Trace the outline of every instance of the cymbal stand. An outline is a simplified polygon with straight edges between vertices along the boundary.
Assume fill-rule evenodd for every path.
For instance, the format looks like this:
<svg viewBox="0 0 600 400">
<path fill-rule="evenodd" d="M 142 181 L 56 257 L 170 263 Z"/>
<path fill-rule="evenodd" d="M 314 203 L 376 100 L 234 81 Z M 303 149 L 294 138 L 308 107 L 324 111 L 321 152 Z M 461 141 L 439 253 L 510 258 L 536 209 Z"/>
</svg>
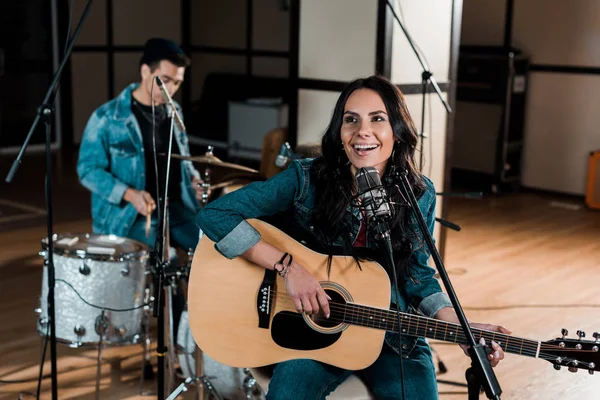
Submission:
<svg viewBox="0 0 600 400">
<path fill-rule="evenodd" d="M 209 197 L 209 192 L 211 181 L 211 166 L 206 166 L 204 171 L 203 178 L 203 182 L 201 185 L 203 189 L 202 198 L 202 206 L 206 205 L 208 201 Z M 209 145 L 205 154 L 207 156 L 213 156 L 214 147 Z"/>
<path fill-rule="evenodd" d="M 164 331 L 168 332 L 169 337 L 168 341 L 170 345 L 168 350 L 169 356 L 166 365 L 168 381 L 167 384 L 167 393 L 171 391 L 171 386 L 175 379 L 173 364 L 175 359 L 175 337 L 173 320 L 172 307 L 173 294 L 177 287 L 177 281 L 181 274 L 180 270 L 172 271 L 167 271 L 167 267 L 171 265 L 169 253 L 170 245 L 169 241 L 168 214 L 165 209 L 163 218 L 166 226 L 165 233 L 165 243 L 163 248 L 165 256 L 163 262 L 163 276 L 167 283 L 168 287 L 166 299 L 167 303 L 166 308 L 169 317 L 165 319 L 165 324 Z M 189 377 L 174 390 L 167 398 L 167 400 L 172 400 L 178 397 L 182 393 L 188 390 L 188 385 L 195 385 L 197 389 L 196 396 L 197 400 L 204 399 L 204 388 L 206 388 L 214 400 L 222 400 L 222 398 L 211 383 L 208 376 L 204 375 L 203 366 L 203 354 L 196 345 L 196 374 Z M 202 205 L 205 205 L 208 201 L 211 176 L 211 169 L 208 165 L 204 170 L 202 186 L 204 190 L 202 196 Z M 208 146 L 205 156 L 212 156 L 214 148 L 213 146 Z"/>
</svg>

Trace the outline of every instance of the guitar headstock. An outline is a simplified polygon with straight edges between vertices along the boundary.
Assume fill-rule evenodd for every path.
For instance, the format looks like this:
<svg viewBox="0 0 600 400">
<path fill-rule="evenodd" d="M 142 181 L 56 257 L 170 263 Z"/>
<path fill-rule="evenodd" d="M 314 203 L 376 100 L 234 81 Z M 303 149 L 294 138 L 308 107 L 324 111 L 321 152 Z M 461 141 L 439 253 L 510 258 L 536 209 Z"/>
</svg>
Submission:
<svg viewBox="0 0 600 400">
<path fill-rule="evenodd" d="M 560 370 L 563 366 L 568 368 L 569 372 L 576 372 L 580 369 L 587 370 L 591 375 L 596 371 L 600 371 L 600 333 L 596 332 L 593 333 L 594 340 L 585 340 L 585 332 L 581 331 L 577 331 L 578 339 L 571 339 L 566 337 L 568 333 L 567 329 L 562 329 L 562 337 L 550 341 L 542 342 L 539 357 L 545 359 L 553 364 L 556 370 Z"/>
</svg>

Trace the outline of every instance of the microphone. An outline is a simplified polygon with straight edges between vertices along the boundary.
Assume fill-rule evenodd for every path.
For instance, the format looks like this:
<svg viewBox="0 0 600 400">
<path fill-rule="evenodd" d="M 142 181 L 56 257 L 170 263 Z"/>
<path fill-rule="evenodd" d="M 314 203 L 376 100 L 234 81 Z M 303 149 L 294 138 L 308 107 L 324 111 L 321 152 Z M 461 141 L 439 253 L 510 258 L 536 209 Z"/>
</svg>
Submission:
<svg viewBox="0 0 600 400">
<path fill-rule="evenodd" d="M 183 120 L 180 116 L 171 97 L 159 76 L 155 76 L 155 79 L 161 93 L 166 104 L 172 107 L 173 113 L 173 117 L 177 123 L 181 131 L 186 131 L 186 128 L 183 122 Z"/>
<path fill-rule="evenodd" d="M 275 163 L 276 166 L 280 168 L 285 168 L 288 164 L 290 161 L 291 147 L 288 142 L 284 142 L 286 143 L 282 144 L 279 153 L 276 158 Z"/>
<path fill-rule="evenodd" d="M 361 207 L 365 210 L 368 223 L 373 220 L 379 222 L 386 222 L 392 219 L 392 213 L 386 191 L 382 184 L 378 171 L 375 167 L 365 167 L 358 170 L 355 176 L 359 198 L 361 203 Z"/>
</svg>

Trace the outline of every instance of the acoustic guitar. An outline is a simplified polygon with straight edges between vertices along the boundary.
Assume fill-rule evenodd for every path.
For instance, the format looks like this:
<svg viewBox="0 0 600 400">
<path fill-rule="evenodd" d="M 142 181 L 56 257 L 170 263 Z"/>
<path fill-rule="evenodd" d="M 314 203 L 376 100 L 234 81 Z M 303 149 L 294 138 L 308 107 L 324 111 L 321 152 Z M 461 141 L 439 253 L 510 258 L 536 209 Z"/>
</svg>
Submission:
<svg viewBox="0 0 600 400">
<path fill-rule="evenodd" d="M 258 367 L 293 359 L 308 358 L 350 370 L 358 370 L 370 366 L 380 354 L 386 331 L 398 331 L 398 312 L 389 309 L 391 292 L 390 281 L 384 268 L 375 261 L 362 261 L 360 270 L 352 257 L 333 256 L 330 273 L 327 273 L 328 256 L 311 250 L 268 223 L 257 220 L 249 220 L 250 224 L 259 231 L 263 239 L 282 250 L 289 253 L 315 276 L 330 297 L 330 318 L 325 318 L 323 314 L 309 315 L 296 312 L 281 277 L 240 257 L 229 260 L 216 251 L 213 242 L 205 236 L 201 239 L 193 256 L 189 285 L 188 304 L 190 329 L 197 344 L 208 355 L 219 362 L 235 367 Z M 580 339 L 559 338 L 547 341 L 534 340 L 473 328 L 475 338 L 484 337 L 489 344 L 492 340 L 499 344 L 505 352 L 550 361 L 556 368 L 585 369 L 591 373 L 600 370 L 600 336 L 594 332 L 594 340 L 585 340 L 583 332 L 578 332 Z M 460 325 L 403 312 L 400 317 L 400 329 L 403 335 L 467 344 Z"/>
</svg>

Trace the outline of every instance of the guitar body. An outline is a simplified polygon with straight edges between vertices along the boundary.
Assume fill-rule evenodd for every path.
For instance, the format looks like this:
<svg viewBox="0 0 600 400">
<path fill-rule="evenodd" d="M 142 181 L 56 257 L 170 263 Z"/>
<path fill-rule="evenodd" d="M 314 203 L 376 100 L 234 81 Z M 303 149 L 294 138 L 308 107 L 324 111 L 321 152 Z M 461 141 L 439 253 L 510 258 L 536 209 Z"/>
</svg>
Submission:
<svg viewBox="0 0 600 400">
<path fill-rule="evenodd" d="M 259 307 L 268 290 L 261 290 L 266 270 L 240 257 L 229 260 L 216 251 L 213 242 L 205 236 L 199 242 L 193 257 L 188 294 L 189 323 L 194 339 L 202 351 L 219 362 L 235 367 L 257 367 L 294 359 L 308 358 L 351 370 L 365 369 L 376 360 L 382 349 L 385 331 L 361 326 L 346 324 L 332 314 L 330 321 L 318 315 L 313 318 L 297 313 L 287 293 L 284 280 L 276 274 L 275 293 L 266 297 L 262 322 L 263 327 L 259 327 Z M 293 255 L 294 259 L 310 271 L 321 283 L 330 297 L 337 301 L 370 306 L 385 310 L 389 309 L 391 292 L 389 279 L 385 270 L 375 262 L 361 262 L 361 271 L 352 257 L 334 256 L 329 278 L 327 274 L 327 256 L 309 249 L 271 225 L 258 220 L 248 220 L 250 224 L 259 231 L 263 239 L 276 247 Z"/>
</svg>

